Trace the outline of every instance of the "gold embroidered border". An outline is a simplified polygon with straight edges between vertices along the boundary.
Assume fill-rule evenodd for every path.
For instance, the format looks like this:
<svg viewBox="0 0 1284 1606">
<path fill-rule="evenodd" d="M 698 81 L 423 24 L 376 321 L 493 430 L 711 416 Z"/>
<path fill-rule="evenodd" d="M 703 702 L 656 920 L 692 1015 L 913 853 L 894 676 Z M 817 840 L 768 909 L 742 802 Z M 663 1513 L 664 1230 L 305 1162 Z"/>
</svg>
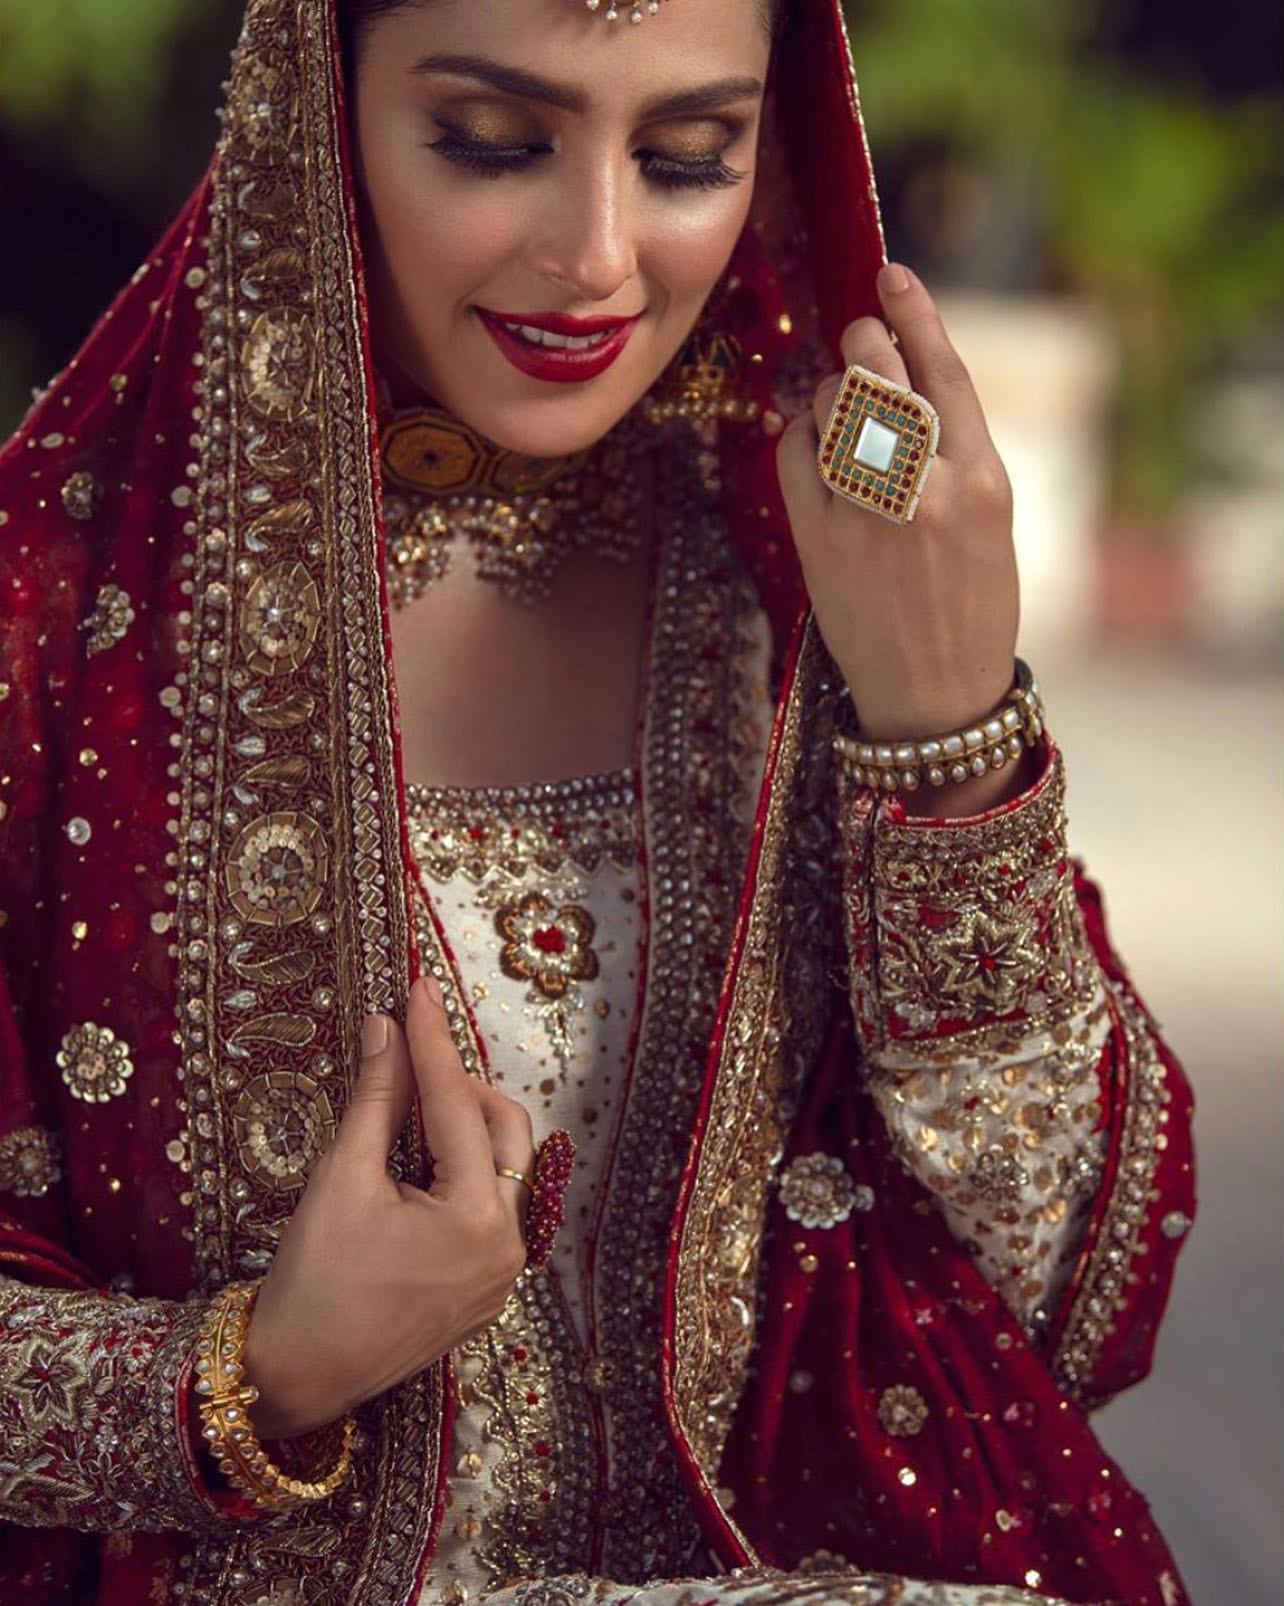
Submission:
<svg viewBox="0 0 1284 1606">
<path fill-rule="evenodd" d="M 621 771 L 572 781 L 498 788 L 407 787 L 412 850 L 424 875 L 443 883 L 461 874 L 478 884 L 496 871 L 517 880 L 536 870 L 556 875 L 571 866 L 590 875 L 606 863 L 625 870 L 635 865 L 638 851 L 637 813 L 631 772 Z"/>
<path fill-rule="evenodd" d="M 681 1236 L 675 1300 L 676 1332 L 673 1393 L 677 1421 L 712 1491 L 732 1416 L 743 1387 L 755 1331 L 756 1283 L 768 1186 L 783 1149 L 790 1110 L 819 1042 L 833 1002 L 828 963 L 836 895 L 835 808 L 828 790 L 828 718 L 821 686 L 827 659 L 810 624 L 797 672 L 779 723 L 761 849 L 709 1113 Z"/>
<path fill-rule="evenodd" d="M 265 1268 L 312 1159 L 327 1145 L 342 1109 L 362 1012 L 401 1005 L 407 932 L 379 590 L 378 546 L 361 332 L 341 162 L 328 7 L 311 0 L 252 0 L 234 62 L 211 201 L 206 263 L 187 272 L 205 330 L 198 376 L 200 459 L 194 485 L 174 493 L 192 504 L 193 600 L 180 772 L 184 780 L 177 875 L 180 1020 L 194 1182 L 195 1257 L 203 1290 Z M 292 1581 L 314 1606 L 402 1606 L 427 1540 L 437 1481 L 442 1372 L 436 1367 L 362 1410 L 355 1476 L 322 1510 L 299 1513 L 197 1548 L 182 1588 L 201 1601 L 251 1606 L 266 1579 Z M 417 1174 L 421 1157 L 402 1146 L 402 1174 Z"/>
<path fill-rule="evenodd" d="M 1171 1101 L 1164 1066 L 1155 1046 L 1153 1027 L 1142 1005 L 1124 989 L 1109 991 L 1127 1045 L 1127 1063 L 1120 1081 L 1126 1103 L 1117 1171 L 1109 1199 L 1104 1206 L 1085 1272 L 1052 1361 L 1053 1369 L 1069 1393 L 1078 1395 L 1087 1389 L 1116 1316 L 1127 1310 L 1129 1278 L 1141 1248 L 1141 1239 L 1153 1207 L 1152 1191 L 1162 1149 L 1166 1144 L 1167 1106 Z"/>
<path fill-rule="evenodd" d="M 728 949 L 747 841 L 735 832 L 745 788 L 756 758 L 743 743 L 752 722 L 740 716 L 759 689 L 749 684 L 752 595 L 736 570 L 716 508 L 716 491 L 692 442 L 673 447 L 663 467 L 658 527 L 664 531 L 644 740 L 644 818 L 648 931 L 643 1018 L 602 1211 L 594 1299 L 600 1322 L 600 1348 L 613 1364 L 614 1503 L 626 1515 L 608 1531 L 601 1564 L 610 1577 L 644 1578 L 672 1568 L 694 1546 L 699 1534 L 664 1424 L 661 1380 L 661 1327 L 668 1245 L 687 1136 L 693 1129 L 721 976 L 720 958 Z"/>
</svg>

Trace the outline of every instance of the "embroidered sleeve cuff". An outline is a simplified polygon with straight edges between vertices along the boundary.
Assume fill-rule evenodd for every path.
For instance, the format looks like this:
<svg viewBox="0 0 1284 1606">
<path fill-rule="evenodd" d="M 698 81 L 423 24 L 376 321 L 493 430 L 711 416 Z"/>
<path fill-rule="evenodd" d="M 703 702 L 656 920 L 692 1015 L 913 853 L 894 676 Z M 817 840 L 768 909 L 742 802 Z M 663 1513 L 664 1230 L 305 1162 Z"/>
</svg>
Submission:
<svg viewBox="0 0 1284 1606">
<path fill-rule="evenodd" d="M 884 1051 L 1004 1029 L 1023 1037 L 1073 1013 L 1097 985 L 1097 967 L 1082 930 L 1066 843 L 1063 766 L 1058 751 L 1049 741 L 1043 773 L 1022 796 L 983 815 L 953 820 L 906 819 L 895 803 L 842 785 L 845 858 L 845 903 L 857 1019 L 867 1046 Z"/>
<path fill-rule="evenodd" d="M 4 1443 L 7 1476 L 0 1480 L 0 1518 L 30 1527 L 55 1527 L 98 1532 L 112 1530 L 218 1532 L 241 1513 L 238 1503 L 205 1478 L 192 1421 L 190 1362 L 204 1313 L 202 1305 L 35 1287 L 0 1277 L 0 1443 Z"/>
</svg>

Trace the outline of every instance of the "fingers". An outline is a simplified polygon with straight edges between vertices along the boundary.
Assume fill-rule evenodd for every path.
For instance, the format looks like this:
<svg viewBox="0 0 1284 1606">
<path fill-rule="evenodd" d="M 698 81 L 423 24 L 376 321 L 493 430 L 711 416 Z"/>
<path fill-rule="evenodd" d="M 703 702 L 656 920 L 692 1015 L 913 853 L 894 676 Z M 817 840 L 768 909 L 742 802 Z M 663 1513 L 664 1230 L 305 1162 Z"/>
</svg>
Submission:
<svg viewBox="0 0 1284 1606">
<path fill-rule="evenodd" d="M 855 320 L 844 332 L 841 343 L 843 359 L 847 365 L 858 364 L 898 384 L 905 385 L 909 383 L 904 363 L 882 321 L 871 316 Z M 814 401 L 813 412 L 817 433 L 824 434 L 843 376 L 835 374 L 825 379 L 818 387 Z"/>
<path fill-rule="evenodd" d="M 334 1151 L 385 1174 L 387 1159 L 410 1114 L 415 1092 L 415 1082 L 406 1041 L 399 1027 L 385 1015 L 371 1015 L 363 1025 L 362 1042 L 363 1055 L 359 1072 L 335 1139 Z"/>
<path fill-rule="evenodd" d="M 788 517 L 803 565 L 807 569 L 812 534 L 822 529 L 831 499 L 831 494 L 819 474 L 817 464 L 817 432 L 812 417 L 804 412 L 795 417 L 779 439 L 777 454 L 777 472 Z"/>
<path fill-rule="evenodd" d="M 527 1111 L 494 1088 L 479 1084 L 476 1089 L 491 1145 L 493 1165 L 530 1177 L 534 1165 L 535 1149 L 531 1121 Z M 512 1177 L 497 1177 L 499 1192 L 507 1207 L 513 1211 L 518 1225 L 523 1232 L 531 1194 L 531 1189 Z"/>
<path fill-rule="evenodd" d="M 960 442 L 965 450 L 978 439 L 989 440 L 984 416 L 967 368 L 949 340 L 933 299 L 916 275 L 900 264 L 887 264 L 878 275 L 878 290 L 887 320 L 897 337 L 911 386 L 933 403 L 942 419 L 942 452 L 957 456 Z"/>
<path fill-rule="evenodd" d="M 476 1092 L 459 1059 L 440 999 L 440 989 L 424 976 L 411 989 L 407 1018 L 407 1034 L 420 1103 L 425 1139 L 433 1159 L 434 1176 L 431 1191 L 434 1195 L 493 1199 L 494 1161 L 490 1141 Z"/>
</svg>

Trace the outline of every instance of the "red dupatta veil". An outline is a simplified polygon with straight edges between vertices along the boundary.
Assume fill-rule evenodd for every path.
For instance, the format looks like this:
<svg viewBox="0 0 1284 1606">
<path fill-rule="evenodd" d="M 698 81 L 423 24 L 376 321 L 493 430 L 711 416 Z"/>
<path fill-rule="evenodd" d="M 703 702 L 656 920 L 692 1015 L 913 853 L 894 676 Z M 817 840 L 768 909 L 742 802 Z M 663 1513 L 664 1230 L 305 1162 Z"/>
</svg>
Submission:
<svg viewBox="0 0 1284 1606">
<path fill-rule="evenodd" d="M 250 0 L 214 164 L 183 213 L 0 457 L 0 1135 L 35 1185 L 0 1193 L 0 1271 L 47 1289 L 107 1288 L 179 1302 L 260 1270 L 341 1110 L 364 1012 L 401 1010 L 415 964 L 382 565 L 372 387 L 338 44 L 325 0 Z M 773 434 L 728 426 L 722 445 L 725 516 L 776 629 L 785 686 L 668 1266 L 664 1362 L 669 1423 L 694 1506 L 721 1561 L 791 1565 L 821 1549 L 869 1569 L 1022 1582 L 1080 1601 L 1179 1602 L 1185 1598 L 1143 1502 L 1095 1443 L 1084 1410 L 1145 1372 L 1174 1254 L 1149 1217 L 1126 1244 L 1110 1239 L 1128 1190 L 1190 1206 L 1184 1087 L 1168 1060 L 1170 1109 L 1125 1076 L 1103 1096 L 1113 1141 L 1097 1219 L 1051 1342 L 1037 1350 L 897 1165 L 857 1084 L 848 1009 L 789 999 L 783 904 L 808 793 L 810 726 L 826 664 L 800 617 L 803 596 L 775 476 Z M 354 1497 L 282 1523 L 192 1534 L 75 1535 L 93 1519 L 12 1526 L 0 1548 L 0 1584 L 28 1599 L 254 1601 L 303 1569 L 308 1602 L 411 1601 L 440 1509 L 449 1402 L 439 1366 L 367 1408 Z M 882 245 L 873 183 L 838 0 L 798 0 L 774 62 L 759 191 L 718 311 L 750 356 L 750 379 L 766 412 L 805 406 L 849 319 L 871 310 Z M 823 1261 L 805 1274 L 781 1243 L 760 1258 L 770 1170 L 782 1147 L 815 1149 L 842 1135 L 881 1205 L 827 1237 Z M 912 1362 L 933 1390 L 933 1416 L 908 1455 L 876 1430 L 874 1392 Z M 1117 978 L 1091 894 L 1084 893 L 1090 936 Z M 416 1134 L 406 1133 L 400 1158 L 408 1176 L 423 1170 Z M 281 1143 L 262 1140 L 266 1111 L 280 1117 Z"/>
</svg>

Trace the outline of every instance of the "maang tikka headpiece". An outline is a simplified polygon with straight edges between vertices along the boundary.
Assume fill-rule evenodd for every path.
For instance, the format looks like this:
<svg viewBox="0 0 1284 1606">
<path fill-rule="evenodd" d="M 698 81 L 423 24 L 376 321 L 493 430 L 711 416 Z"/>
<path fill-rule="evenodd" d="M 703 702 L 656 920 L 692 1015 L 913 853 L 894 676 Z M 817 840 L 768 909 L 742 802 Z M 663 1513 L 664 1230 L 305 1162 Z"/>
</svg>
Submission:
<svg viewBox="0 0 1284 1606">
<path fill-rule="evenodd" d="M 644 12 L 654 16 L 659 13 L 661 0 L 622 0 L 623 4 L 627 6 L 631 25 L 643 22 Z M 605 19 L 609 22 L 619 21 L 621 13 L 621 0 L 611 0 L 606 0 Z M 587 9 L 592 12 L 597 12 L 602 8 L 603 0 L 584 0 Z"/>
</svg>

